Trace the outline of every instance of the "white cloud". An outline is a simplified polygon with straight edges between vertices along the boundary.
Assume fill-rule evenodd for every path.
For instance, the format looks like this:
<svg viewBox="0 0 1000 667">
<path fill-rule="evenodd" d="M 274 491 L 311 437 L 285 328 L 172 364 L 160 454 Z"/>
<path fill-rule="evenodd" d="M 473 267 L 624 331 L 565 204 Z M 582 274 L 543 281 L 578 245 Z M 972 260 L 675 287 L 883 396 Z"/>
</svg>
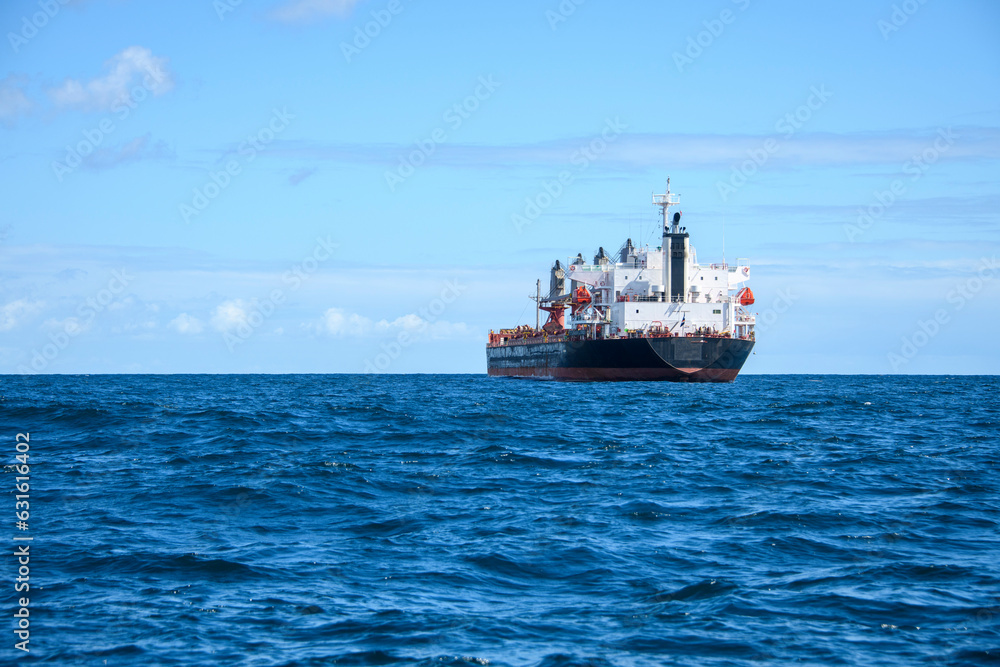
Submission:
<svg viewBox="0 0 1000 667">
<path fill-rule="evenodd" d="M 200 320 L 186 313 L 182 313 L 169 322 L 168 326 L 181 334 L 188 334 L 193 335 L 203 332 L 203 326 Z"/>
<path fill-rule="evenodd" d="M 13 75 L 0 79 L 0 122 L 9 125 L 14 124 L 20 115 L 26 115 L 30 112 L 34 105 L 23 92 L 24 78 Z"/>
<path fill-rule="evenodd" d="M 41 309 L 41 303 L 37 302 L 30 302 L 25 299 L 20 299 L 9 303 L 0 308 L 0 331 L 8 331 L 13 329 L 23 322 L 28 316 Z"/>
<path fill-rule="evenodd" d="M 337 308 L 330 308 L 324 313 L 321 323 L 321 329 L 326 333 L 336 336 L 362 336 L 371 332 L 375 325 L 369 318 L 353 313 L 346 313 L 342 310 Z"/>
<path fill-rule="evenodd" d="M 396 335 L 403 330 L 416 337 L 438 340 L 469 336 L 473 331 L 464 323 L 454 323 L 441 320 L 430 322 L 413 313 L 401 316 L 391 321 L 384 319 L 377 321 L 355 313 L 348 313 L 338 308 L 330 308 L 324 313 L 319 326 L 311 328 L 327 335 L 349 337 Z"/>
<path fill-rule="evenodd" d="M 154 95 L 161 95 L 171 90 L 174 84 L 172 75 L 167 68 L 168 59 L 154 56 L 149 49 L 132 45 L 107 61 L 106 66 L 109 71 L 106 75 L 84 82 L 74 79 L 66 79 L 60 87 L 49 90 L 49 95 L 57 106 L 89 110 L 108 110 L 130 98 L 133 91 L 140 85 Z"/>
<path fill-rule="evenodd" d="M 291 0 L 276 8 L 271 14 L 272 18 L 282 22 L 293 23 L 306 22 L 316 19 L 321 19 L 333 15 L 342 17 L 348 15 L 355 5 L 359 4 L 362 0 Z"/>
<path fill-rule="evenodd" d="M 214 309 L 211 321 L 212 326 L 218 331 L 223 332 L 229 332 L 241 325 L 246 325 L 248 316 L 250 304 L 248 304 L 241 299 L 236 299 L 223 302 Z"/>
<path fill-rule="evenodd" d="M 376 328 L 382 332 L 387 332 L 397 330 L 416 331 L 428 325 L 424 320 L 417 315 L 412 313 L 397 318 L 391 322 L 383 319 L 376 324 Z"/>
</svg>

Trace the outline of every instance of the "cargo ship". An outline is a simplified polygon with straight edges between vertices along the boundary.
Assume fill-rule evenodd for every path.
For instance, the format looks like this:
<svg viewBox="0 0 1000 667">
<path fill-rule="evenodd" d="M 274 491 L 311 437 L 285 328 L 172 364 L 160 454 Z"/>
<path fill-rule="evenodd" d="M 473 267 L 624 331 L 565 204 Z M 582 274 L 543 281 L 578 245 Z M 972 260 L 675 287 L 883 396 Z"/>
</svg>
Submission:
<svg viewBox="0 0 1000 667">
<path fill-rule="evenodd" d="M 539 280 L 536 287 L 536 324 L 490 332 L 486 351 L 488 375 L 587 381 L 622 381 L 733 382 L 755 345 L 755 316 L 746 308 L 754 303 L 753 292 L 743 284 L 749 280 L 751 266 L 743 259 L 735 263 L 699 264 L 679 210 L 671 215 L 671 208 L 680 204 L 680 195 L 671 193 L 669 177 L 665 194 L 653 196 L 653 204 L 662 210 L 662 245 L 635 247 L 630 238 L 610 257 L 601 246 L 590 264 L 579 254 L 564 265 L 557 259 L 551 269 L 548 293 L 543 296 Z M 547 321 L 541 326 L 541 312 L 547 313 Z"/>
</svg>

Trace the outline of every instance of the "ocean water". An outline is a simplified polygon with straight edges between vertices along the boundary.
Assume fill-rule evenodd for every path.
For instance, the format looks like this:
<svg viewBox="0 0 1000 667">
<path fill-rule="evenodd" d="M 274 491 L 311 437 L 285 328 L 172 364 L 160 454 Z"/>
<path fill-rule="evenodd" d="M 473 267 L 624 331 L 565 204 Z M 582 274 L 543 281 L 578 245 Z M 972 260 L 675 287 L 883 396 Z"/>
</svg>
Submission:
<svg viewBox="0 0 1000 667">
<path fill-rule="evenodd" d="M 726 386 L 648 383 L 572 384 L 466 376 L 194 376 L 7 376 L 0 379 L 0 421 L 9 509 L 5 540 L 30 535 L 30 655 L 14 649 L 15 635 L 9 629 L 0 648 L 2 664 L 113 665 L 525 665 L 544 667 L 654 665 L 974 665 L 1000 661 L 1000 381 L 997 377 L 745 376 Z M 30 518 L 27 532 L 14 527 L 15 433 L 30 432 Z M 16 557 L 0 556 L 6 615 L 15 612 Z"/>
</svg>

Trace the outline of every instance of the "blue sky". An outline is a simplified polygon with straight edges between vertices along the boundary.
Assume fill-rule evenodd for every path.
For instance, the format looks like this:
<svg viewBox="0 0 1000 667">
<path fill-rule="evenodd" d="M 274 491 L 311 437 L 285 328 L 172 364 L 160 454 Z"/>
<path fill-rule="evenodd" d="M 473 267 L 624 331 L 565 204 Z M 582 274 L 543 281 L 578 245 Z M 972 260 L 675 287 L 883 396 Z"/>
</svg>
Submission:
<svg viewBox="0 0 1000 667">
<path fill-rule="evenodd" d="M 999 373 L 1000 352 L 993 343 L 1000 319 L 1000 5 L 986 0 L 829 3 L 823 7 L 764 1 L 435 3 L 400 0 L 205 0 L 165 3 L 148 0 L 39 0 L 2 4 L 0 56 L 0 372 L 484 372 L 488 329 L 535 321 L 529 295 L 555 259 L 618 248 L 626 238 L 655 244 L 658 226 L 650 197 L 670 175 L 701 262 L 740 258 L 751 261 L 760 324 L 756 351 L 744 373 Z"/>
</svg>

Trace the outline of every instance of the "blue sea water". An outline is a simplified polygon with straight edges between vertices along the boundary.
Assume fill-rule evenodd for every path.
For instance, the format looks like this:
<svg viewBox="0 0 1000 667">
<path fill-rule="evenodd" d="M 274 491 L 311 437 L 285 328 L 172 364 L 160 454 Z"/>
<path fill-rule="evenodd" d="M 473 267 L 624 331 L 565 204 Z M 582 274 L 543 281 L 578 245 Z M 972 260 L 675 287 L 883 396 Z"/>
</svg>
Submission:
<svg viewBox="0 0 1000 667">
<path fill-rule="evenodd" d="M 31 535 L 30 655 L 16 650 L 10 629 L 0 646 L 4 664 L 115 665 L 526 665 L 541 667 L 655 665 L 974 665 L 1000 660 L 1000 397 L 998 377 L 746 376 L 724 386 L 647 383 L 579 384 L 464 376 L 7 376 L 0 379 L 0 420 L 10 517 L 1 539 Z M 30 432 L 30 529 L 25 533 L 14 528 L 15 433 Z M 15 556 L 0 556 L 6 615 L 16 610 Z"/>
</svg>

